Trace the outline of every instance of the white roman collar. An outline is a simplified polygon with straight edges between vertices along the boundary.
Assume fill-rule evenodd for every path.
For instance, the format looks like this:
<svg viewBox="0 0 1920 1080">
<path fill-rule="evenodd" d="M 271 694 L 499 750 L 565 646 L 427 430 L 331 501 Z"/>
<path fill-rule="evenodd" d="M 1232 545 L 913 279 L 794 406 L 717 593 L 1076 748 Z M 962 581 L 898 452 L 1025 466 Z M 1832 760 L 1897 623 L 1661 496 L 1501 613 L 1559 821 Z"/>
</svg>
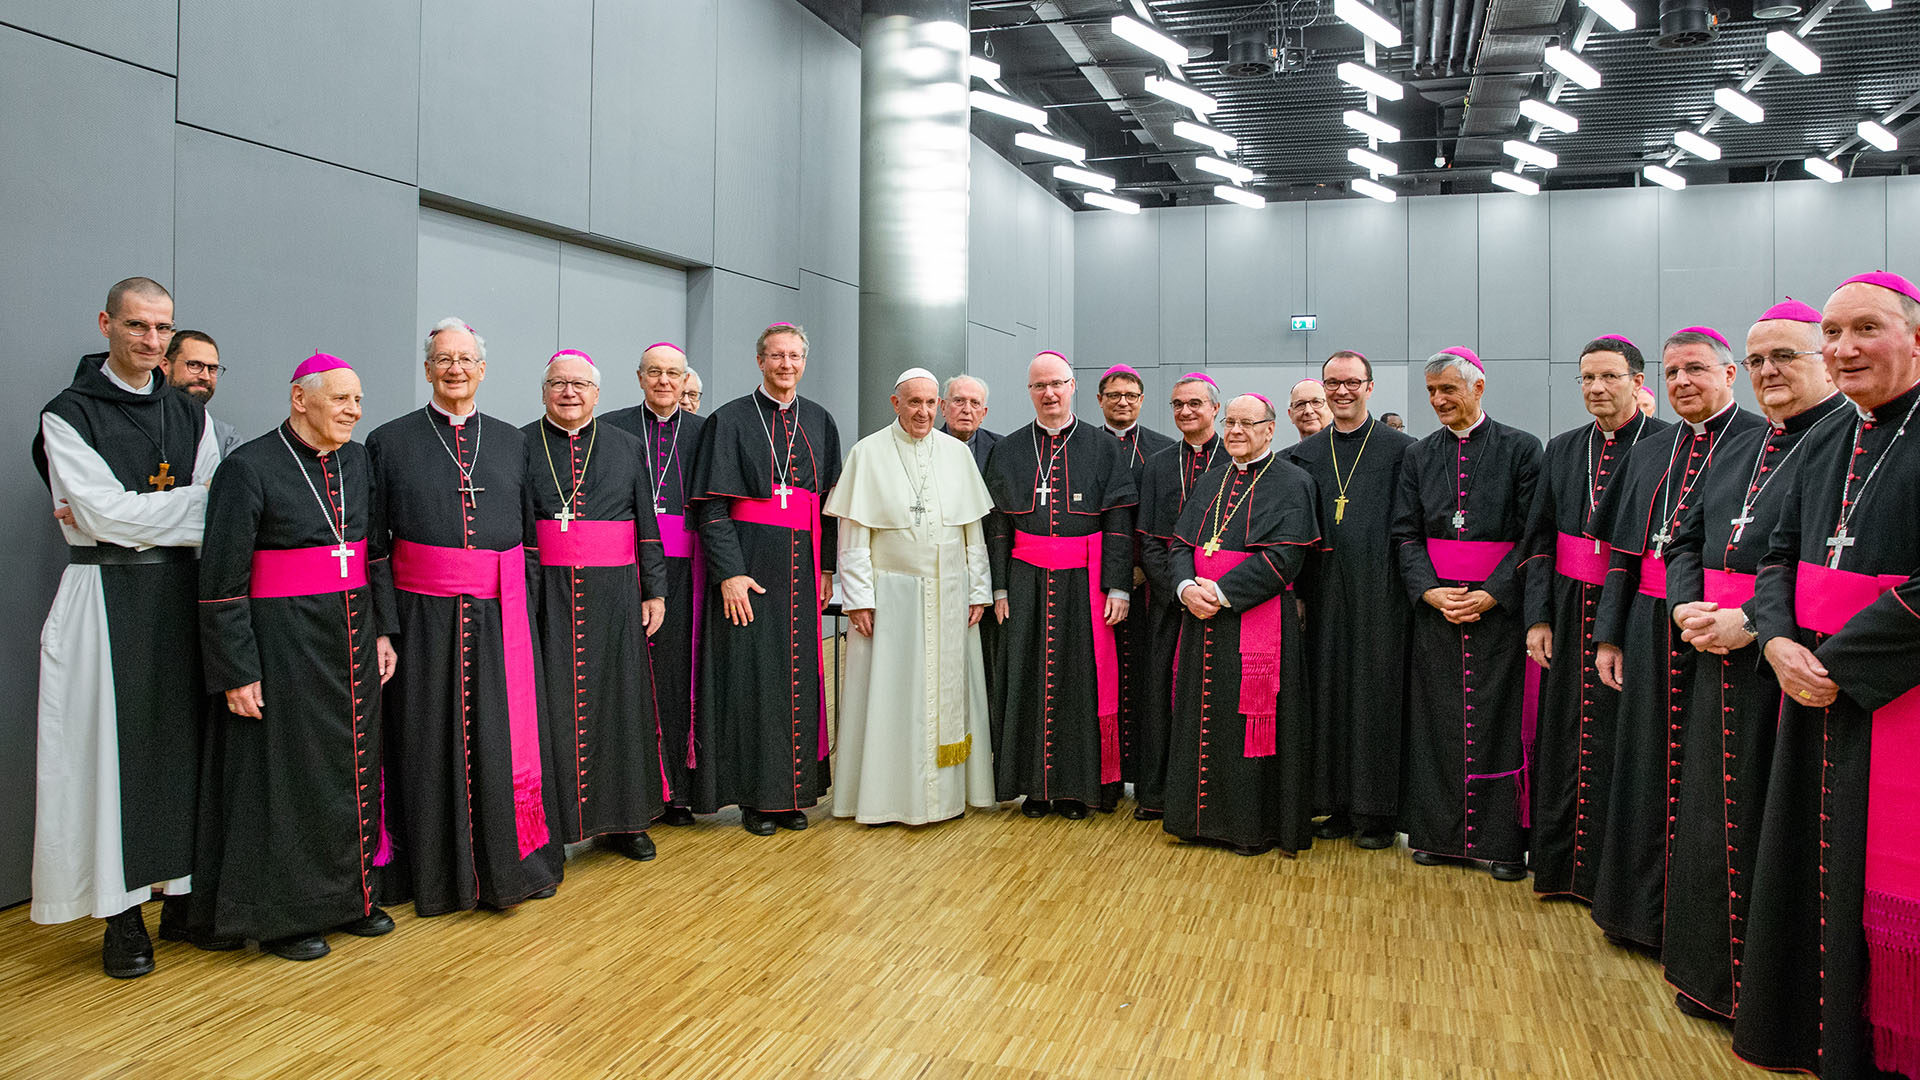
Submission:
<svg viewBox="0 0 1920 1080">
<path fill-rule="evenodd" d="M 442 416 L 453 426 L 458 427 L 463 426 L 465 422 L 477 413 L 477 408 L 467 414 L 461 415 L 452 413 L 440 406 L 435 401 L 429 400 L 429 407 Z"/>
<path fill-rule="evenodd" d="M 556 422 L 550 417 L 545 418 L 547 424 L 571 437 L 590 426 L 593 421 L 591 417 L 576 427 L 569 428 Z"/>
<path fill-rule="evenodd" d="M 799 401 L 797 391 L 792 400 L 785 402 L 781 402 L 765 391 L 764 384 L 755 387 L 755 391 L 771 403 L 780 411 L 786 411 Z"/>
<path fill-rule="evenodd" d="M 1458 430 L 1451 428 L 1447 429 L 1462 440 L 1469 438 L 1473 432 L 1487 420 L 1487 413 L 1483 410 L 1478 418 L 1474 423 L 1463 430 Z"/>
<path fill-rule="evenodd" d="M 154 390 L 156 384 L 153 374 L 149 371 L 149 378 L 145 387 L 136 388 L 123 380 L 112 370 L 110 363 L 104 362 L 101 368 L 102 373 L 116 386 L 130 393 L 141 395 L 150 395 Z"/>
<path fill-rule="evenodd" d="M 1730 400 L 1728 404 L 1701 422 L 1686 421 L 1688 427 L 1693 435 L 1697 436 L 1705 433 L 1709 424 L 1715 419 L 1736 407 L 1737 402 Z"/>
<path fill-rule="evenodd" d="M 1234 465 L 1237 470 L 1244 472 L 1252 466 L 1272 456 L 1274 452 L 1271 443 L 1266 450 L 1244 464 L 1235 460 Z"/>
<path fill-rule="evenodd" d="M 681 410 L 676 405 L 673 410 L 664 415 L 659 413 L 654 410 L 650 403 L 643 403 L 643 407 L 657 420 L 662 423 L 669 422 Z"/>
<path fill-rule="evenodd" d="M 1117 437 L 1124 437 L 1133 431 L 1138 425 L 1138 421 L 1122 429 L 1116 429 L 1110 424 L 1104 424 L 1105 428 L 1112 434 Z"/>
<path fill-rule="evenodd" d="M 1051 436 L 1057 436 L 1073 427 L 1077 418 L 1070 418 L 1067 423 L 1058 428 L 1050 427 L 1036 419 L 1035 423 L 1037 427 Z"/>
</svg>

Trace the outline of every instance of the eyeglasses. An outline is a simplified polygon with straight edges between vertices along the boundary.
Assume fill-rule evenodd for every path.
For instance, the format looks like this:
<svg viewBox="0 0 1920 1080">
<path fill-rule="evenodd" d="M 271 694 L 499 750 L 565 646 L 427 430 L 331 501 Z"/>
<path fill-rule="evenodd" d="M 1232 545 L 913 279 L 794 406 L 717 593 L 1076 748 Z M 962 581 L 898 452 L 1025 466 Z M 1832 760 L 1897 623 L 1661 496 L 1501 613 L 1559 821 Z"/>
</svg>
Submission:
<svg viewBox="0 0 1920 1080">
<path fill-rule="evenodd" d="M 1245 421 L 1234 419 L 1228 419 L 1222 422 L 1222 427 L 1227 430 L 1250 430 L 1262 424 L 1268 424 L 1276 422 L 1270 419 L 1251 421 Z"/>
<path fill-rule="evenodd" d="M 444 372 L 456 367 L 469 370 L 477 369 L 484 362 L 478 358 L 467 356 L 442 356 L 432 358 L 429 362 L 435 370 Z"/>
<path fill-rule="evenodd" d="M 1208 399 L 1194 398 L 1188 399 L 1176 399 L 1171 402 L 1171 406 L 1174 412 L 1187 411 L 1198 411 L 1209 404 Z"/>
<path fill-rule="evenodd" d="M 681 395 L 683 399 L 690 399 L 696 401 L 701 400 L 702 392 L 698 390 L 684 390 Z"/>
<path fill-rule="evenodd" d="M 168 323 L 150 324 L 140 320 L 130 320 L 122 320 L 120 325 L 127 334 L 135 338 L 144 338 L 153 332 L 162 337 L 171 337 L 175 331 L 175 325 Z"/>
<path fill-rule="evenodd" d="M 1140 392 L 1108 391 L 1101 395 L 1104 399 L 1118 403 L 1137 403 L 1143 399 L 1144 395 Z"/>
<path fill-rule="evenodd" d="M 548 379 L 543 384 L 547 390 L 558 392 L 570 391 L 578 393 L 584 393 L 591 389 L 597 389 L 597 384 L 587 380 L 576 380 Z"/>
<path fill-rule="evenodd" d="M 1325 404 L 1325 399 L 1308 399 L 1288 404 L 1289 410 L 1299 410 Z"/>
<path fill-rule="evenodd" d="M 802 362 L 806 360 L 807 356 L 805 352 L 783 352 L 769 352 L 761 354 L 761 359 L 765 360 L 776 361 Z"/>
<path fill-rule="evenodd" d="M 984 402 L 955 397 L 944 401 L 944 406 L 949 412 L 960 411 L 970 412 L 976 410 L 982 409 L 986 407 Z"/>
<path fill-rule="evenodd" d="M 1323 384 L 1329 391 L 1342 390 L 1358 391 L 1373 380 L 1360 378 L 1350 378 L 1348 379 L 1331 379 L 1323 380 Z"/>
<path fill-rule="evenodd" d="M 1777 349 L 1764 354 L 1750 354 L 1744 358 L 1744 365 L 1751 371 L 1757 371 L 1770 360 L 1777 369 L 1784 369 L 1794 363 L 1798 357 L 1822 355 L 1820 350 L 1795 350 Z"/>
<path fill-rule="evenodd" d="M 1602 373 L 1583 374 L 1576 376 L 1576 382 L 1583 387 L 1590 386 L 1598 383 L 1604 385 L 1613 385 L 1631 378 L 1631 373 L 1606 372 Z"/>
<path fill-rule="evenodd" d="M 182 362 L 188 373 L 196 375 L 210 375 L 216 378 L 227 368 L 223 365 L 218 363 L 208 363 L 195 360 L 186 360 Z"/>
<path fill-rule="evenodd" d="M 1665 381 L 1670 382 L 1676 381 L 1684 374 L 1689 380 L 1705 379 L 1715 374 L 1717 369 L 1703 364 L 1686 364 L 1682 367 L 1666 369 L 1664 373 Z"/>
<path fill-rule="evenodd" d="M 683 378 L 686 374 L 685 368 L 675 369 L 651 366 L 640 369 L 640 375 L 647 379 L 656 379 L 668 377 Z"/>
<path fill-rule="evenodd" d="M 1044 392 L 1049 391 L 1064 392 L 1072 383 L 1073 379 L 1062 379 L 1043 382 L 1029 383 L 1029 390 L 1035 392 Z"/>
</svg>

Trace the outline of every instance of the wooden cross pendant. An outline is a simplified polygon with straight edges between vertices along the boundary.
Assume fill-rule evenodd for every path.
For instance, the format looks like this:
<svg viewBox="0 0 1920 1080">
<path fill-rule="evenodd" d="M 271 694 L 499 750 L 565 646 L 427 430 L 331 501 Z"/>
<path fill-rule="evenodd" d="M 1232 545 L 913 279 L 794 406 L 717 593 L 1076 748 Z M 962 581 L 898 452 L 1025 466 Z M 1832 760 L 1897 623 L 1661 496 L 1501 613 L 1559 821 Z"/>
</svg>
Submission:
<svg viewBox="0 0 1920 1080">
<path fill-rule="evenodd" d="M 178 478 L 169 474 L 171 465 L 164 461 L 159 464 L 157 475 L 150 475 L 148 479 L 156 491 L 166 491 L 176 484 Z"/>
</svg>

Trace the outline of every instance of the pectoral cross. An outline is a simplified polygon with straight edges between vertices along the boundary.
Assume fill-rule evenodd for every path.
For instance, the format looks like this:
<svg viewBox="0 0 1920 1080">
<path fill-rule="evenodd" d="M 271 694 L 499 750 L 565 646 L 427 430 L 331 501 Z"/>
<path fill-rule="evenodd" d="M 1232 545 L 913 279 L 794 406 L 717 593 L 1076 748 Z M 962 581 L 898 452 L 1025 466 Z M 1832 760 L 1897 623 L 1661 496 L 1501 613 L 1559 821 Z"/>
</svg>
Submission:
<svg viewBox="0 0 1920 1080">
<path fill-rule="evenodd" d="M 170 465 L 164 461 L 159 464 L 157 475 L 150 475 L 148 479 L 156 491 L 165 491 L 171 488 L 177 481 L 177 477 L 169 475 Z"/>
<path fill-rule="evenodd" d="M 795 490 L 783 482 L 783 483 L 774 489 L 774 494 L 778 496 L 781 509 L 788 509 L 788 496 Z"/>
<path fill-rule="evenodd" d="M 1836 570 L 1845 548 L 1852 546 L 1856 543 L 1856 538 L 1849 535 L 1846 526 L 1842 525 L 1837 531 L 1835 535 L 1825 541 L 1826 545 L 1832 552 L 1828 561 L 1828 567 Z"/>
<path fill-rule="evenodd" d="M 1673 538 L 1668 526 L 1664 526 L 1651 536 L 1654 547 L 1653 555 L 1657 558 L 1663 557 L 1665 545 Z"/>
<path fill-rule="evenodd" d="M 472 503 L 473 507 L 477 509 L 477 493 L 487 490 L 481 486 L 475 486 L 469 478 L 467 485 L 456 489 L 460 492 Z"/>
<path fill-rule="evenodd" d="M 1345 508 L 1349 500 L 1345 495 L 1336 496 L 1335 503 L 1335 525 L 1339 524 L 1343 522 Z"/>
<path fill-rule="evenodd" d="M 569 502 L 559 513 L 554 515 L 555 520 L 559 521 L 561 532 L 566 533 L 572 520 L 576 517 Z"/>
<path fill-rule="evenodd" d="M 1463 510 L 1456 510 L 1451 519 L 1451 527 L 1456 530 L 1464 530 L 1466 523 L 1466 517 Z"/>
<path fill-rule="evenodd" d="M 916 502 L 908 508 L 914 515 L 916 524 L 920 523 L 922 515 L 928 509 L 924 504 L 924 499 L 916 493 Z"/>
<path fill-rule="evenodd" d="M 328 553 L 340 561 L 340 576 L 344 579 L 349 576 L 349 560 L 356 554 L 356 550 L 347 546 L 343 539 L 337 546 Z"/>
<path fill-rule="evenodd" d="M 657 517 L 665 514 L 664 506 L 656 502 L 653 506 L 653 511 L 656 516 Z"/>
<path fill-rule="evenodd" d="M 1743 516 L 1731 519 L 1730 523 L 1735 527 L 1731 538 L 1736 543 L 1740 542 L 1743 536 L 1745 527 L 1756 519 L 1750 508 L 1743 508 Z"/>
<path fill-rule="evenodd" d="M 1039 505 L 1044 506 L 1048 505 L 1048 497 L 1054 490 L 1049 481 L 1035 488 L 1035 492 L 1038 497 Z"/>
<path fill-rule="evenodd" d="M 1206 556 L 1211 557 L 1215 555 L 1221 546 L 1219 537 L 1215 537 L 1208 540 L 1202 547 L 1202 551 Z"/>
</svg>

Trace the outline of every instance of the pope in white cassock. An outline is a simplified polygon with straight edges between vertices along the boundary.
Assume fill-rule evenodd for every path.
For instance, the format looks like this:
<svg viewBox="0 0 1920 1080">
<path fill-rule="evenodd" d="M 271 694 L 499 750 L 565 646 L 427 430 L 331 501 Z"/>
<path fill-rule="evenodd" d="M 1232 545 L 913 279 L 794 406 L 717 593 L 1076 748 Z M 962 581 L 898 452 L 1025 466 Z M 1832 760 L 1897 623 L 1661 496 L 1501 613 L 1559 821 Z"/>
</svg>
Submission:
<svg viewBox="0 0 1920 1080">
<path fill-rule="evenodd" d="M 860 440 L 847 456 L 839 482 L 824 504 L 824 513 L 840 518 L 838 567 L 844 608 L 856 633 L 850 639 L 838 735 L 833 813 L 869 824 L 925 824 L 960 816 L 968 804 L 984 808 L 996 805 L 985 677 L 977 625 L 992 597 L 983 519 L 992 502 L 965 443 L 933 429 L 939 389 L 932 373 L 916 367 L 901 374 L 890 400 L 898 421 Z"/>
</svg>

